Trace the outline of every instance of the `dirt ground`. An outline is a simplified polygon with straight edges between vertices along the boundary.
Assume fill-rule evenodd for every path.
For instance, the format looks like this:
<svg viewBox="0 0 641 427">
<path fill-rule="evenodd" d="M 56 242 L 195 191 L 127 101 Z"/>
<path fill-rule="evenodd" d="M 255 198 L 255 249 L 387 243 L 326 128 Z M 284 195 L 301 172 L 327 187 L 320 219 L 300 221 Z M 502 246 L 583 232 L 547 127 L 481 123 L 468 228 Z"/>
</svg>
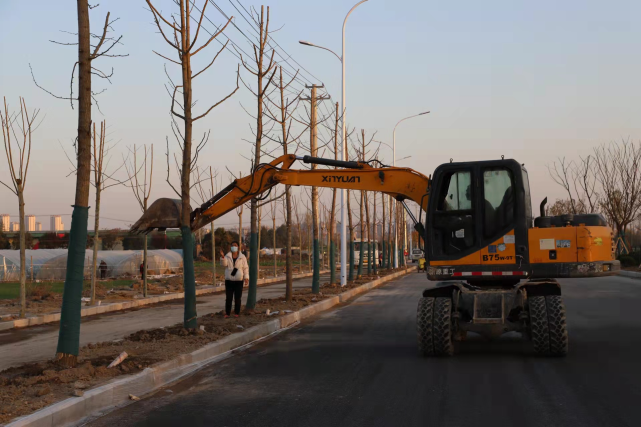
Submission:
<svg viewBox="0 0 641 427">
<path fill-rule="evenodd" d="M 128 276 L 115 279 L 102 280 L 96 281 L 96 298 L 101 304 L 131 300 L 142 298 L 142 280 L 138 277 Z M 41 315 L 59 312 L 62 304 L 62 294 L 51 291 L 51 287 L 46 283 L 29 285 L 27 293 L 27 316 Z M 154 295 L 183 292 L 183 283 L 182 275 L 175 275 L 159 278 L 148 278 L 148 295 Z M 17 319 L 20 309 L 19 299 L 0 299 L 0 321 L 7 321 Z M 196 262 L 196 286 L 213 285 L 213 274 L 210 263 L 205 262 Z M 273 266 L 260 265 L 259 278 L 268 278 L 273 277 Z M 90 292 L 87 280 L 83 293 L 83 297 L 90 297 Z M 216 283 L 224 282 L 224 276 L 217 271 Z M 278 275 L 285 275 L 285 268 L 278 266 L 277 271 Z M 299 269 L 296 265 L 293 270 L 295 275 L 299 273 Z M 123 286 L 122 282 L 131 281 L 130 286 Z M 303 265 L 303 272 L 308 272 L 307 268 Z"/>
<path fill-rule="evenodd" d="M 180 323 L 170 327 L 142 330 L 132 334 L 121 340 L 90 344 L 80 349 L 78 368 L 62 369 L 52 361 L 30 364 L 0 372 L 0 424 L 4 423 L 80 393 L 85 389 L 92 388 L 120 375 L 134 374 L 157 363 L 169 360 L 183 353 L 188 353 L 228 335 L 233 334 L 292 311 L 297 310 L 380 277 L 371 275 L 350 283 L 345 287 L 323 284 L 319 294 L 312 294 L 311 289 L 295 290 L 291 302 L 287 302 L 284 297 L 258 300 L 254 311 L 250 313 L 244 310 L 239 318 L 224 318 L 222 311 L 204 316 L 198 318 L 199 329 L 188 331 Z M 123 363 L 113 368 L 106 368 L 121 352 L 126 352 L 128 356 Z M 386 271 L 381 277 L 394 271 Z M 269 309 L 270 315 L 266 314 Z"/>
</svg>

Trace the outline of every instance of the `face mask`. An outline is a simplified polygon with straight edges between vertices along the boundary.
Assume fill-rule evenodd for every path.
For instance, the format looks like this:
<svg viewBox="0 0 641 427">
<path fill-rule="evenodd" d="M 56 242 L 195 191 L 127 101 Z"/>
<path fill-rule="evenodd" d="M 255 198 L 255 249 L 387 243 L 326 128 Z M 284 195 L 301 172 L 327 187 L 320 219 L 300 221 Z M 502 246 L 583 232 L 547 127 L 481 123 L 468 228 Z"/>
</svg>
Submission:
<svg viewBox="0 0 641 427">
<path fill-rule="evenodd" d="M 232 246 L 231 248 L 231 252 L 235 253 L 236 252 L 238 251 L 238 247 L 236 246 Z"/>
</svg>

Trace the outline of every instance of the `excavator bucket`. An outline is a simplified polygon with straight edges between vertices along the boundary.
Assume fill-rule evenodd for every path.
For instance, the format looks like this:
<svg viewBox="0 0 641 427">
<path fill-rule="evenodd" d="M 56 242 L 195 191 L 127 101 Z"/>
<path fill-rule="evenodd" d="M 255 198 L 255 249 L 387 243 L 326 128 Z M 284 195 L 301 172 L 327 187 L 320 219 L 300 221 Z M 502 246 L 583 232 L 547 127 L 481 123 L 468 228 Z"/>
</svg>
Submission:
<svg viewBox="0 0 641 427">
<path fill-rule="evenodd" d="M 146 234 L 156 229 L 163 231 L 168 228 L 180 228 L 181 224 L 181 218 L 182 204 L 181 200 L 177 199 L 161 198 L 152 203 L 147 210 L 142 216 L 131 228 L 130 232 L 140 234 Z"/>
</svg>

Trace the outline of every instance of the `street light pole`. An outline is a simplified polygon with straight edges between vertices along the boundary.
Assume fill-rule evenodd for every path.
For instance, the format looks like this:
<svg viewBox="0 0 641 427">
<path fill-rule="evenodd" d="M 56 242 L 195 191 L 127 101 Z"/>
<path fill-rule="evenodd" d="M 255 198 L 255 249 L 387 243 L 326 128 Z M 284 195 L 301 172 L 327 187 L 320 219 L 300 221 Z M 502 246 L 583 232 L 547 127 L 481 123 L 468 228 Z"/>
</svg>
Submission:
<svg viewBox="0 0 641 427">
<path fill-rule="evenodd" d="M 394 212 L 394 259 L 394 268 L 398 268 L 399 264 L 398 253 L 398 205 L 396 202 Z M 406 117 L 398 121 L 394 128 L 393 133 L 393 166 L 396 167 L 396 153 L 395 146 L 396 148 L 395 139 L 395 134 L 397 126 L 402 122 L 411 118 L 417 117 L 423 115 L 429 114 L 431 111 L 427 111 L 418 114 Z"/>
<path fill-rule="evenodd" d="M 304 41 L 298 42 L 304 45 L 320 48 L 328 51 L 332 53 L 341 61 L 342 67 L 342 121 L 341 132 L 342 144 L 341 142 L 343 160 L 349 160 L 346 139 L 346 90 L 345 67 L 345 59 L 346 55 L 345 46 L 345 31 L 347 20 L 351 13 L 361 4 L 369 0 L 362 0 L 351 8 L 345 17 L 342 29 L 342 54 L 340 57 L 330 49 Z M 340 278 L 341 286 L 345 286 L 347 281 L 347 237 L 346 220 L 347 216 L 346 207 L 346 189 L 340 189 L 340 216 L 341 252 L 340 257 L 341 263 Z"/>
</svg>

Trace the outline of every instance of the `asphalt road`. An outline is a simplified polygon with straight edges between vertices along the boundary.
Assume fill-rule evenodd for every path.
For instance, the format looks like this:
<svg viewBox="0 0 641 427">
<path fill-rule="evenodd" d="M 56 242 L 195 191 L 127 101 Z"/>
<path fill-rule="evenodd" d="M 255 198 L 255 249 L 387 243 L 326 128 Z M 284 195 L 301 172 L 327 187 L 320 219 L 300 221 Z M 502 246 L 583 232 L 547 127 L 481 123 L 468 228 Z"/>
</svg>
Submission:
<svg viewBox="0 0 641 427">
<path fill-rule="evenodd" d="M 641 316 L 641 281 L 620 277 L 563 281 L 570 339 L 570 354 L 564 359 L 549 359 L 534 356 L 530 347 L 515 334 L 490 343 L 474 335 L 458 346 L 455 357 L 444 359 L 422 359 L 417 356 L 415 333 L 415 314 L 418 296 L 426 284 L 423 274 L 412 275 L 364 295 L 350 304 L 322 315 L 311 321 L 259 344 L 218 364 L 211 365 L 190 378 L 92 422 L 91 426 L 402 426 L 493 426 L 573 426 L 641 426 Z"/>
</svg>

